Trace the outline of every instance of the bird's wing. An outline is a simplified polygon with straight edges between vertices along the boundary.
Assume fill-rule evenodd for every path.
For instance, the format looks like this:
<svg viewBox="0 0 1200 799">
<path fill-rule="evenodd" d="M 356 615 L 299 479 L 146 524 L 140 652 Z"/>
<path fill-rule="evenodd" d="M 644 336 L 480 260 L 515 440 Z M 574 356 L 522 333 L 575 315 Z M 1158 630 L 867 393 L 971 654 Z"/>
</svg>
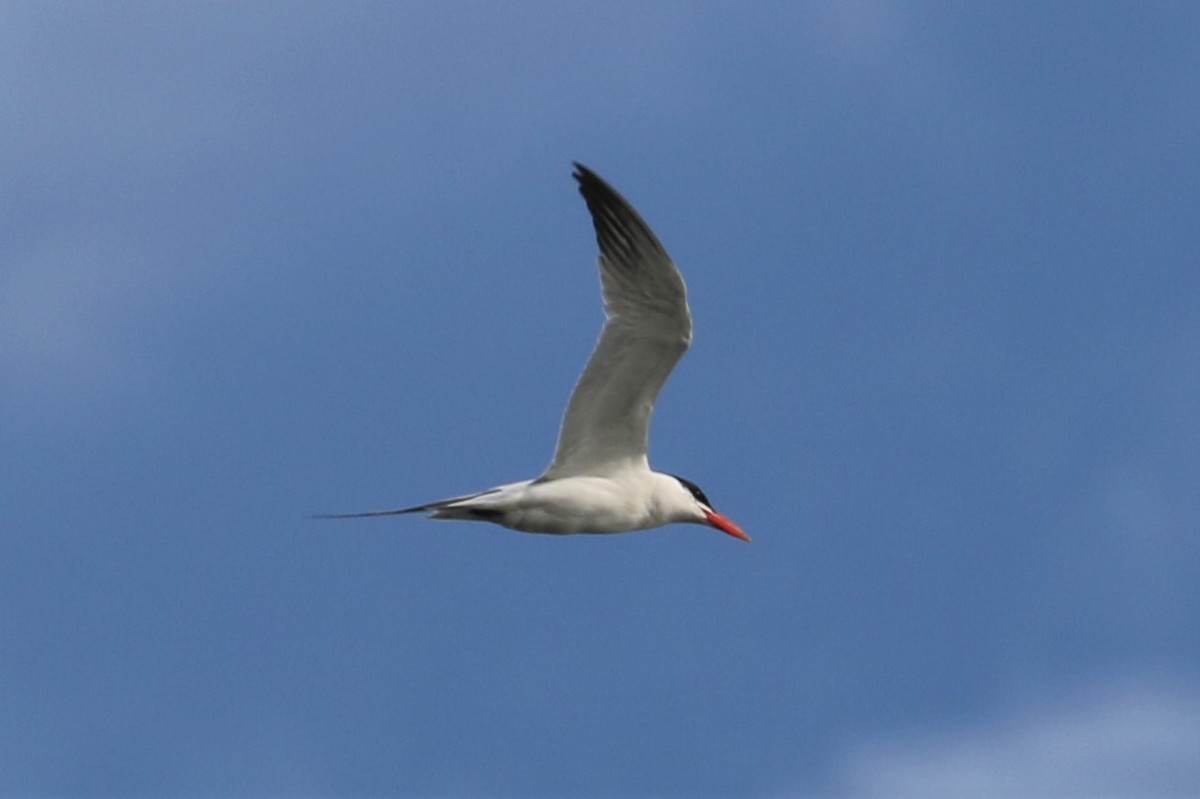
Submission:
<svg viewBox="0 0 1200 799">
<path fill-rule="evenodd" d="M 611 473 L 624 467 L 646 466 L 649 423 L 654 403 L 670 372 L 690 344 L 692 328 L 683 278 L 660 243 L 634 209 L 609 185 L 584 166 L 576 163 L 575 177 L 591 214 L 601 254 L 598 261 L 606 320 L 598 342 L 574 390 L 565 412 L 554 458 L 543 479 Z"/>
</svg>

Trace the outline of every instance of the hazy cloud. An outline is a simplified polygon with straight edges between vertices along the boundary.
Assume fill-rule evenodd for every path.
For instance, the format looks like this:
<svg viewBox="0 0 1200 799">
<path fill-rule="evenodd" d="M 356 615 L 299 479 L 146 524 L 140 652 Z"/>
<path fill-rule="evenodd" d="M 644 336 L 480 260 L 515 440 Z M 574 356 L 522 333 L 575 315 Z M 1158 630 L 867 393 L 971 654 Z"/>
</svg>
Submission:
<svg viewBox="0 0 1200 799">
<path fill-rule="evenodd" d="M 1156 797 L 1195 796 L 1200 787 L 1200 687 L 1161 679 L 1142 679 L 1095 685 L 1057 699 L 1032 702 L 980 724 L 894 735 L 854 745 L 845 757 L 837 794 L 856 797 L 897 796 L 946 797 L 1121 796 Z"/>
</svg>

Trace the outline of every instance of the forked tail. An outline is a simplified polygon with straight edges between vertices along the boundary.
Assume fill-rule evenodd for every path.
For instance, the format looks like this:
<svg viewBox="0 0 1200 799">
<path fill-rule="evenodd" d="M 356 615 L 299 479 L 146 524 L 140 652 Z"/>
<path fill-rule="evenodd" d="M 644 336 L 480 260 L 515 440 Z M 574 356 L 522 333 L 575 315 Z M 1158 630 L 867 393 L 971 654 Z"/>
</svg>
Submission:
<svg viewBox="0 0 1200 799">
<path fill-rule="evenodd" d="M 319 514 L 312 517 L 323 519 L 339 519 L 362 518 L 390 516 L 421 512 L 433 512 L 432 518 L 453 519 L 486 519 L 485 514 L 464 509 L 461 515 L 452 506 L 458 503 L 470 500 L 489 494 L 495 493 L 498 489 L 494 488 L 472 494 L 436 501 L 412 507 L 364 512 L 358 512 L 335 514 Z"/>
</svg>

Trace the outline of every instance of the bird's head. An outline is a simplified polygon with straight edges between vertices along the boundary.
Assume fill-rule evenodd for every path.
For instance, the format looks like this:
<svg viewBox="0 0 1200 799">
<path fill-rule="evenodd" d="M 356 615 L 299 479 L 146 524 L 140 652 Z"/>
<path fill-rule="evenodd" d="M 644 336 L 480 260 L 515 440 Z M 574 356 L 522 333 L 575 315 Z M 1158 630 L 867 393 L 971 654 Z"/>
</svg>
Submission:
<svg viewBox="0 0 1200 799">
<path fill-rule="evenodd" d="M 680 492 L 676 498 L 681 513 L 677 521 L 705 524 L 746 542 L 751 542 L 750 537 L 733 521 L 713 508 L 706 495 L 695 483 L 676 475 L 668 475 L 676 483 Z"/>
</svg>

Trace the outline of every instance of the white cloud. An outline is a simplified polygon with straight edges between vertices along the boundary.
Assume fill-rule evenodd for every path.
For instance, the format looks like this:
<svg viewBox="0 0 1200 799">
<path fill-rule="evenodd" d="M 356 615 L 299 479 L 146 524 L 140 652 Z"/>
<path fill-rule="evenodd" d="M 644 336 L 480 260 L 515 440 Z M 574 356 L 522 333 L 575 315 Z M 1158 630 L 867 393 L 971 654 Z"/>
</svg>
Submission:
<svg viewBox="0 0 1200 799">
<path fill-rule="evenodd" d="M 1113 797 L 1175 797 L 1200 795 L 1200 687 L 1166 680 L 1142 679 L 1095 685 L 1056 700 L 1030 703 L 985 723 L 884 737 L 855 745 L 845 754 L 834 794 L 855 797 Z"/>
</svg>

